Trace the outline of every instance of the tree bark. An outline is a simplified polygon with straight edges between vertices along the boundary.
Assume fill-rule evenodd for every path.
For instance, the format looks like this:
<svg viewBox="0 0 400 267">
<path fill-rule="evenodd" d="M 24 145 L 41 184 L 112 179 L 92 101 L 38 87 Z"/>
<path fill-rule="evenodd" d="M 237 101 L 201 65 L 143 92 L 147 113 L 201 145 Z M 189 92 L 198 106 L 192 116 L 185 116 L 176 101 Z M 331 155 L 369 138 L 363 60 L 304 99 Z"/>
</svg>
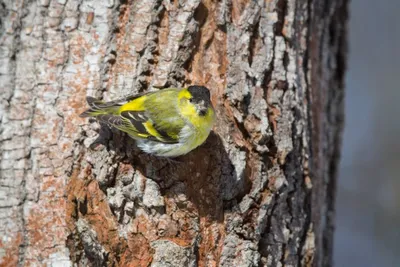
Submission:
<svg viewBox="0 0 400 267">
<path fill-rule="evenodd" d="M 26 1 L 4 0 L 0 2 L 0 119 L 1 123 L 0 232 L 0 261 L 2 266 L 73 266 L 264 266 L 330 266 L 332 262 L 332 242 L 336 169 L 339 156 L 343 121 L 343 77 L 345 68 L 347 0 L 308 0 L 202 1 L 120 0 L 51 0 Z M 204 145 L 173 162 L 139 152 L 134 141 L 115 129 L 103 145 L 94 150 L 88 148 L 100 132 L 98 123 L 77 117 L 86 108 L 85 97 L 89 95 L 109 100 L 158 87 L 182 87 L 193 84 L 205 85 L 210 88 L 217 115 L 214 131 Z"/>
</svg>

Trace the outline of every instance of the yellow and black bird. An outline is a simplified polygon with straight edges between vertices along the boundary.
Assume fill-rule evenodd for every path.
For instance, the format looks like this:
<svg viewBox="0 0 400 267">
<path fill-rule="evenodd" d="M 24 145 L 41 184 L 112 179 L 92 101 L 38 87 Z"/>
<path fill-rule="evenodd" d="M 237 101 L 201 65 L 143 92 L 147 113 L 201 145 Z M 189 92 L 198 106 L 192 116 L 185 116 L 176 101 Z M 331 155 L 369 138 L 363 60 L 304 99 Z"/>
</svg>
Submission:
<svg viewBox="0 0 400 267">
<path fill-rule="evenodd" d="M 186 154 L 200 145 L 205 141 L 209 134 L 215 119 L 215 113 L 211 103 L 209 90 L 203 86 L 190 86 L 187 88 L 172 88 L 140 94 L 128 96 L 124 98 L 109 102 L 103 102 L 92 97 L 86 97 L 90 108 L 79 116 L 84 117 L 96 117 L 99 121 L 103 122 L 124 132 L 136 140 L 139 148 L 148 153 L 159 156 L 174 157 Z"/>
</svg>

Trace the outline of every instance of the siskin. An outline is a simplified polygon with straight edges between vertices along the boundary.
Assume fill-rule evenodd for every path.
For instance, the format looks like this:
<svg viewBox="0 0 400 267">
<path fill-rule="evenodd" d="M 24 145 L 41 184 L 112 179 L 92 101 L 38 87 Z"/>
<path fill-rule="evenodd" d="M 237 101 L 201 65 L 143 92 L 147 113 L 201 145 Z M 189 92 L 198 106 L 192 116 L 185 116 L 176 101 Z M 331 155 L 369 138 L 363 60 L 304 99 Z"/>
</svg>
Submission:
<svg viewBox="0 0 400 267">
<path fill-rule="evenodd" d="M 159 156 L 174 157 L 186 154 L 200 145 L 207 139 L 215 119 L 215 113 L 210 100 L 210 92 L 205 86 L 190 86 L 189 87 L 180 89 L 172 88 L 128 96 L 122 99 L 109 102 L 103 102 L 92 97 L 86 97 L 90 108 L 79 116 L 84 117 L 96 117 L 98 120 L 127 133 L 131 137 L 136 140 L 139 148 L 145 152 Z"/>
</svg>

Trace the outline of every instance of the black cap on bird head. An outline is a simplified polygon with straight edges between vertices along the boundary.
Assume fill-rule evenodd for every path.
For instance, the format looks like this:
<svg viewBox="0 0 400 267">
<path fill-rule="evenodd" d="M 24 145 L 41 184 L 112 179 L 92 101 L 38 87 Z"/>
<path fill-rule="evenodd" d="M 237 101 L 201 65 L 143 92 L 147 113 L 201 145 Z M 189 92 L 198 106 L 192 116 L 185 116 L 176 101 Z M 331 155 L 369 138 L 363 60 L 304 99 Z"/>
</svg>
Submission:
<svg viewBox="0 0 400 267">
<path fill-rule="evenodd" d="M 190 86 L 189 85 L 188 90 L 192 96 L 192 97 L 191 101 L 195 104 L 197 104 L 198 108 L 199 115 L 205 115 L 207 111 L 207 109 L 211 106 L 210 93 L 209 89 L 203 86 L 199 86 L 195 85 L 194 86 Z"/>
<path fill-rule="evenodd" d="M 196 103 L 202 100 L 207 103 L 208 102 L 210 102 L 210 94 L 209 89 L 203 86 L 198 86 L 194 85 L 196 86 L 189 86 L 188 89 Z"/>
</svg>

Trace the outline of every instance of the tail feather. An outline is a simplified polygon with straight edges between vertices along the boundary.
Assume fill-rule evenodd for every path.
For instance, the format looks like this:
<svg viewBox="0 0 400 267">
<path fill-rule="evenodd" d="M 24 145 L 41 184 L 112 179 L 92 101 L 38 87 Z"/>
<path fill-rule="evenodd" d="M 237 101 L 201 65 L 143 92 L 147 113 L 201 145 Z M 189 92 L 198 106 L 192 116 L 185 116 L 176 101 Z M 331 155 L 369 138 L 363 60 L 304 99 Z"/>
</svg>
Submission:
<svg viewBox="0 0 400 267">
<path fill-rule="evenodd" d="M 87 96 L 86 99 L 87 102 L 90 107 L 95 107 L 95 103 L 97 102 L 104 103 L 96 98 L 89 96 Z"/>
<path fill-rule="evenodd" d="M 90 96 L 89 95 L 86 99 L 88 104 L 90 108 L 85 111 L 78 116 L 83 117 L 95 117 L 100 115 L 113 114 L 114 114 L 119 107 L 120 106 L 114 106 L 109 104 Z"/>
<path fill-rule="evenodd" d="M 95 111 L 91 110 L 93 109 L 89 109 L 85 111 L 78 116 L 82 118 L 88 117 L 91 117 L 96 116 Z"/>
</svg>

